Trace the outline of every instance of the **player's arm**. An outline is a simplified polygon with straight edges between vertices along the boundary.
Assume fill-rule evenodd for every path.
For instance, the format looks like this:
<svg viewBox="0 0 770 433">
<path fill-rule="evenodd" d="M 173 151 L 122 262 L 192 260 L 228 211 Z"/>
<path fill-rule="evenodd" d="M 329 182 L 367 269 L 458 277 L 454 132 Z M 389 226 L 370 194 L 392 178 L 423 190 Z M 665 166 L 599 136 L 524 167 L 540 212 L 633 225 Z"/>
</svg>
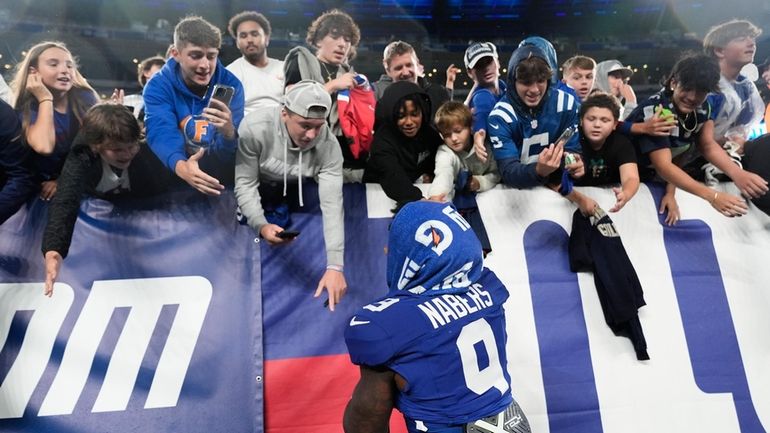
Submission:
<svg viewBox="0 0 770 433">
<path fill-rule="evenodd" d="M 345 410 L 343 424 L 345 433 L 388 433 L 388 422 L 393 408 L 396 389 L 394 372 L 385 368 L 376 368 L 361 366 L 360 371 L 361 377 Z"/>
</svg>

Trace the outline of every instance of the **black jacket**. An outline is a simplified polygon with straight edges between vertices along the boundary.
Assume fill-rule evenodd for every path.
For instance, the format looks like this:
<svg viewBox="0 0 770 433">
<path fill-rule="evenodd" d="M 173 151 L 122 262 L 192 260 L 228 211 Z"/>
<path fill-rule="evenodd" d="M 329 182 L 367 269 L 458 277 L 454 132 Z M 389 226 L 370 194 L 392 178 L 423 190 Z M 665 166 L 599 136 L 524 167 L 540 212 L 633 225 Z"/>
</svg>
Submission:
<svg viewBox="0 0 770 433">
<path fill-rule="evenodd" d="M 144 142 L 128 168 L 131 189 L 108 196 L 95 191 L 102 177 L 102 167 L 101 158 L 78 136 L 75 140 L 58 179 L 57 191 L 51 203 L 42 244 L 42 252 L 56 251 L 66 258 L 71 243 L 71 239 L 83 196 L 89 195 L 110 200 L 118 199 L 122 197 L 144 197 L 159 194 L 168 188 L 170 179 L 169 172 Z"/>
<path fill-rule="evenodd" d="M 10 105 L 0 99 L 0 225 L 17 212 L 25 201 L 30 198 L 39 187 L 31 168 L 30 148 L 24 144 L 21 138 L 21 125 L 16 113 Z"/>
<path fill-rule="evenodd" d="M 605 320 L 616 335 L 626 335 L 632 340 L 638 360 L 649 360 L 646 343 L 638 316 L 638 308 L 645 305 L 642 288 L 634 268 L 628 257 L 612 221 L 601 209 L 597 209 L 598 214 L 589 218 L 576 211 L 573 217 L 572 230 L 569 241 L 569 252 L 570 268 L 573 272 L 590 271 L 594 273 L 594 279 Z"/>
<path fill-rule="evenodd" d="M 410 82 L 397 82 L 389 85 L 383 96 L 377 104 L 375 114 L 375 132 L 370 155 L 364 175 L 364 182 L 375 182 L 380 183 L 386 195 L 397 202 L 399 208 L 406 203 L 422 199 L 422 192 L 413 184 L 422 174 L 433 176 L 436 152 L 442 141 L 439 135 L 430 125 L 431 102 L 427 94 L 415 84 Z M 416 94 L 422 114 L 422 123 L 417 135 L 411 139 L 400 132 L 397 126 L 398 112 L 404 98 Z"/>
</svg>

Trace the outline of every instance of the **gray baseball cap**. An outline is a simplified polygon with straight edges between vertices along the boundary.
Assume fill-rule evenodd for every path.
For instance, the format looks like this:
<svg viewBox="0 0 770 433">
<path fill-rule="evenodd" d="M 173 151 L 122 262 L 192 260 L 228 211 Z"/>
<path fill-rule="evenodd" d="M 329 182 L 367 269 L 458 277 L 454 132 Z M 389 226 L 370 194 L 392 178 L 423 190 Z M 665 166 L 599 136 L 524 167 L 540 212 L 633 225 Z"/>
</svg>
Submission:
<svg viewBox="0 0 770 433">
<path fill-rule="evenodd" d="M 485 57 L 492 57 L 497 59 L 498 55 L 496 47 L 492 42 L 478 42 L 469 46 L 466 50 L 464 56 L 464 60 L 466 68 L 471 69 L 474 67 L 479 60 Z"/>
<path fill-rule="evenodd" d="M 288 110 L 302 117 L 306 118 L 325 119 L 330 109 L 332 103 L 330 95 L 325 89 L 323 85 L 313 80 L 302 80 L 293 85 L 286 92 L 284 99 L 284 107 Z"/>
</svg>

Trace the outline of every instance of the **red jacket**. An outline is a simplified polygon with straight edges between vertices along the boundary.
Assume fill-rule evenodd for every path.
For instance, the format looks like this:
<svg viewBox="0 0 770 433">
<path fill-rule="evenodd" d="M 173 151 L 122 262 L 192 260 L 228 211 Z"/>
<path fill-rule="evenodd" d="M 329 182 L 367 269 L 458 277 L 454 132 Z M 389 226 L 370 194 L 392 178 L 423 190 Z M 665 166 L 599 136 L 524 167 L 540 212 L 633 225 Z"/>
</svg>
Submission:
<svg viewBox="0 0 770 433">
<path fill-rule="evenodd" d="M 340 125 L 345 136 L 351 139 L 350 148 L 352 154 L 356 160 L 361 156 L 369 153 L 373 137 L 373 132 L 375 117 L 375 96 L 365 76 L 359 74 L 355 77 L 359 84 L 351 89 L 339 91 L 337 97 Z"/>
</svg>

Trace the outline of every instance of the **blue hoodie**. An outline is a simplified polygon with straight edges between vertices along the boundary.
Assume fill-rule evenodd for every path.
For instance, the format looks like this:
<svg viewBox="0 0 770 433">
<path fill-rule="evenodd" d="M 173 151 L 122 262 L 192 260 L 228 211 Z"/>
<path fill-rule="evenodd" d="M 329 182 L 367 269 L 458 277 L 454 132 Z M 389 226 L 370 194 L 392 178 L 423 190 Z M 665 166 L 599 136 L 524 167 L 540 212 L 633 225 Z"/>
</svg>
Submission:
<svg viewBox="0 0 770 433">
<path fill-rule="evenodd" d="M 149 81 L 144 89 L 143 96 L 145 103 L 145 120 L 148 144 L 164 165 L 174 172 L 177 161 L 186 160 L 185 139 L 180 127 L 188 116 L 199 115 L 207 105 L 215 84 L 225 84 L 235 88 L 235 93 L 230 104 L 232 119 L 236 132 L 244 115 L 244 92 L 241 82 L 217 60 L 217 65 L 205 96 L 201 97 L 193 93 L 187 86 L 182 77 L 179 64 L 171 57 L 162 69 Z M 227 140 L 215 130 L 215 134 L 207 151 L 207 155 L 213 155 L 223 164 L 229 166 L 230 173 L 234 168 L 235 156 L 238 142 L 237 137 Z M 201 159 L 202 170 L 206 171 L 206 158 Z M 227 179 L 231 184 L 233 179 Z"/>
<path fill-rule="evenodd" d="M 539 48 L 544 53 L 545 58 L 553 72 L 551 79 L 551 83 L 558 89 L 569 93 L 576 97 L 578 97 L 574 90 L 568 86 L 558 78 L 559 66 L 555 49 L 551 43 L 547 39 L 537 36 L 529 36 L 521 41 L 518 47 L 521 47 L 525 45 L 533 45 Z"/>
<path fill-rule="evenodd" d="M 556 88 L 549 82 L 546 90 L 538 106 L 533 108 L 527 106 L 518 96 L 515 85 L 516 77 L 516 69 L 520 62 L 530 57 L 538 57 L 548 61 L 545 53 L 533 44 L 524 44 L 513 52 L 508 68 L 507 92 L 495 106 L 487 120 L 488 128 L 487 132 L 503 183 L 518 188 L 528 188 L 544 184 L 549 180 L 536 175 L 536 166 L 539 154 L 552 143 L 568 128 L 577 127 L 578 121 L 578 102 L 574 96 Z M 565 145 L 565 150 L 575 153 L 582 153 L 577 133 Z"/>
</svg>

